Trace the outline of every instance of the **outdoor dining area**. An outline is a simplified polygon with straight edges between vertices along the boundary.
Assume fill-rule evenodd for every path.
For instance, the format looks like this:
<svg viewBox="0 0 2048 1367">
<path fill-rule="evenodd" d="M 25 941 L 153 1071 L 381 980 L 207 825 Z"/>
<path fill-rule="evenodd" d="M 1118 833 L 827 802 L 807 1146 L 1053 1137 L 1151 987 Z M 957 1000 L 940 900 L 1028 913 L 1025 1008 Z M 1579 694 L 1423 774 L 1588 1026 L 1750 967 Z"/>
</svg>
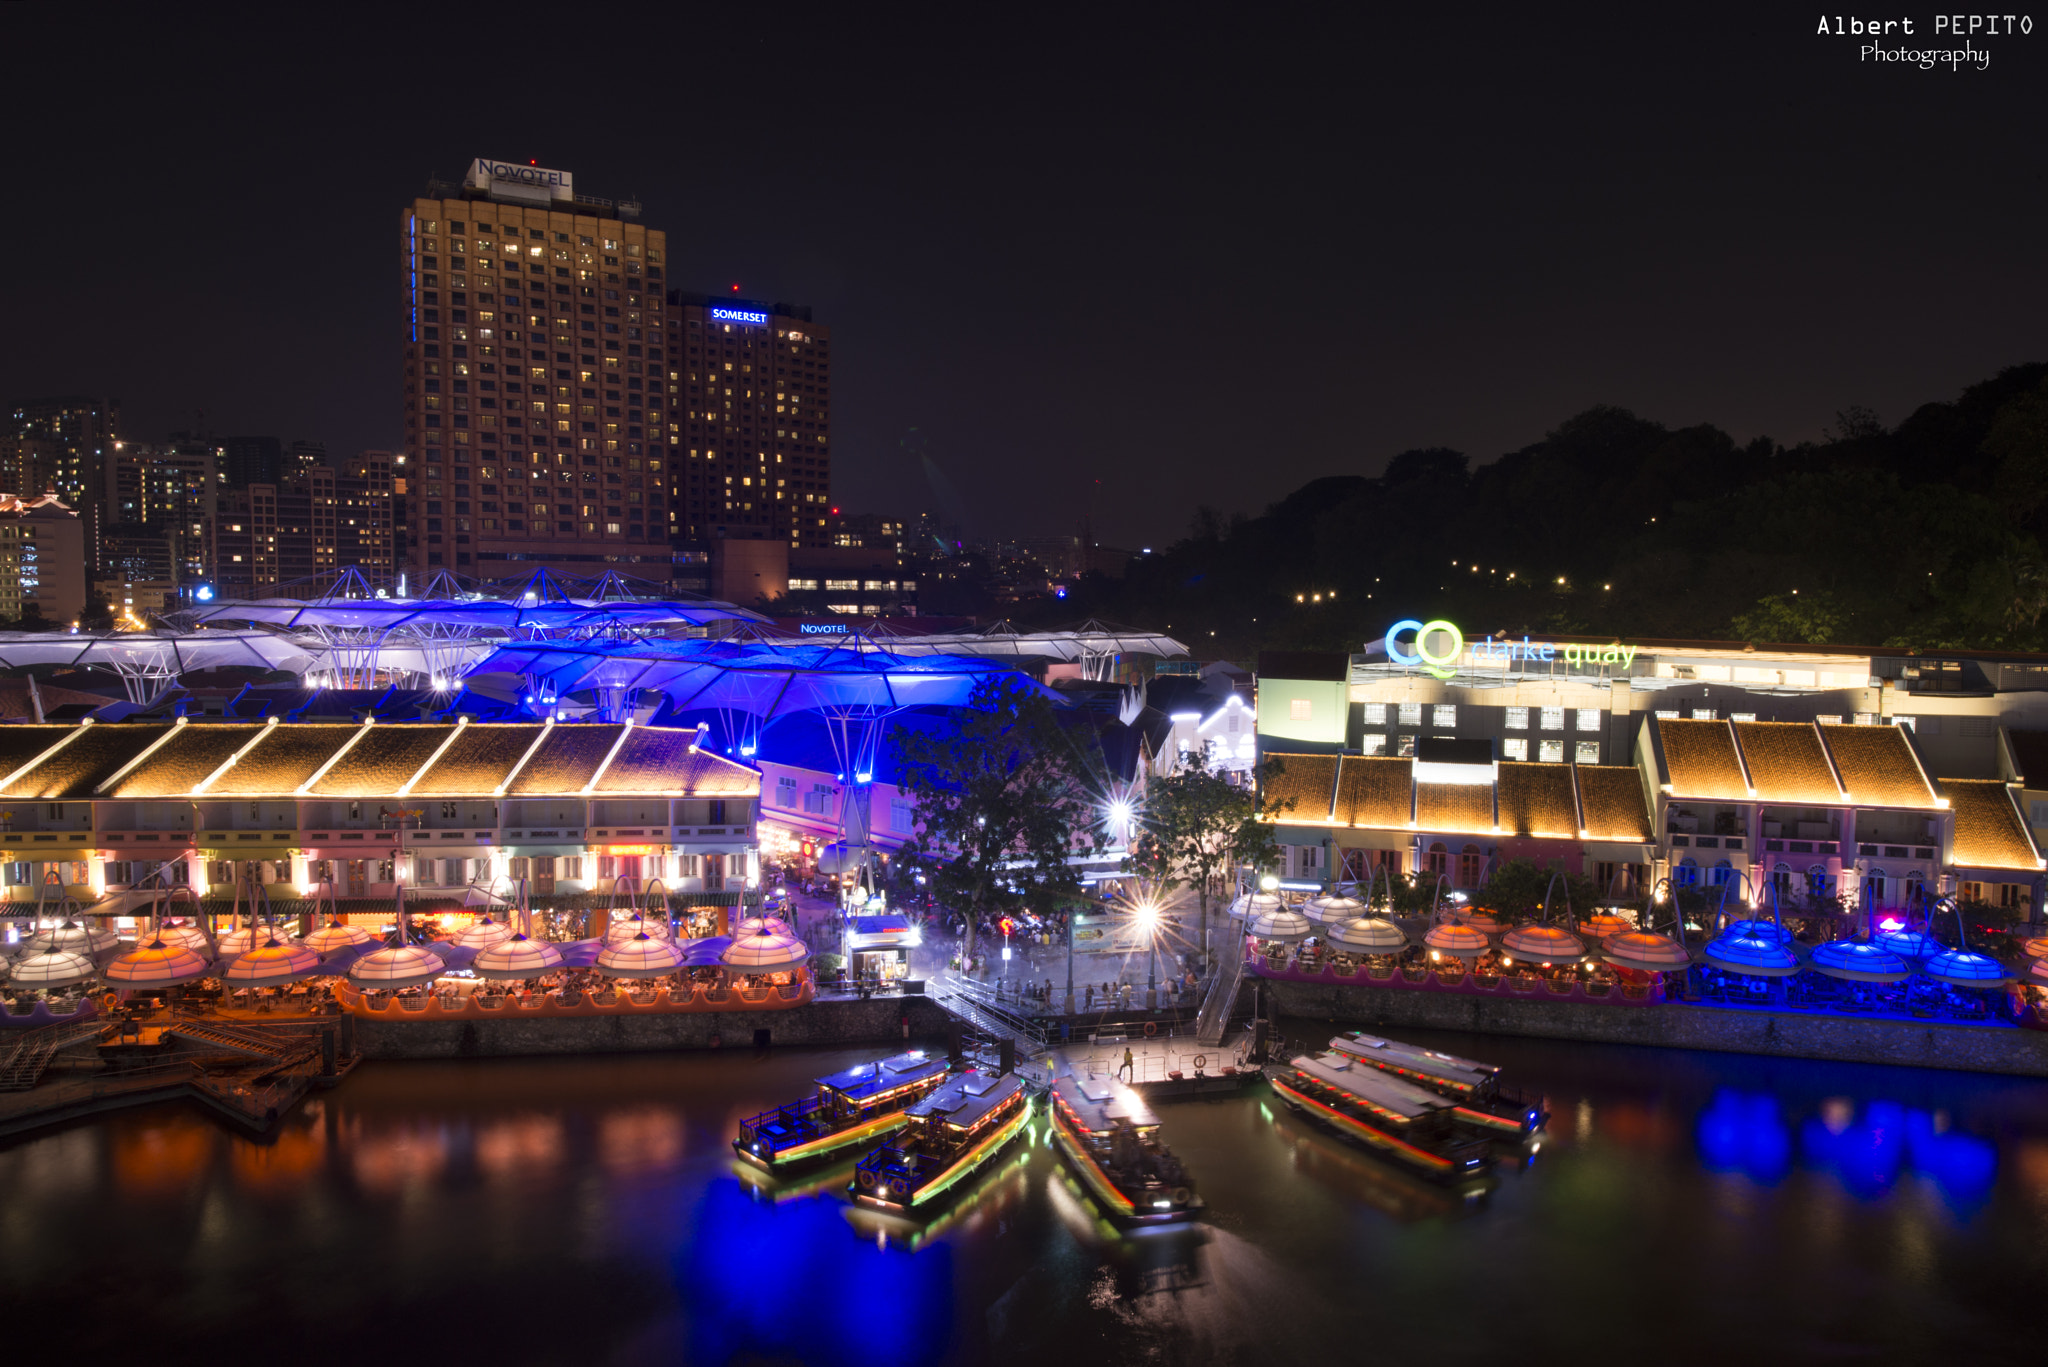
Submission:
<svg viewBox="0 0 2048 1367">
<path fill-rule="evenodd" d="M 37 929 L 1 961 L 9 1016 L 42 1022 L 93 1009 L 134 1017 L 165 1007 L 186 1015 L 295 1015 L 531 1011 L 574 1014 L 621 1010 L 752 1010 L 800 1005 L 814 995 L 808 948 L 780 918 L 743 918 L 726 934 L 690 936 L 688 929 L 711 927 L 701 908 L 677 906 L 656 879 L 640 890 L 623 881 L 590 938 L 557 942 L 538 928 L 526 885 L 469 889 L 463 916 L 443 916 L 439 935 L 417 933 L 402 894 L 395 901 L 389 933 L 376 936 L 341 913 L 330 892 L 321 925 L 297 937 L 271 913 L 259 880 L 238 881 L 234 904 L 217 915 L 184 886 L 162 889 L 132 941 L 96 924 L 70 899 L 55 895 L 38 908 Z"/>
<path fill-rule="evenodd" d="M 1264 977 L 1643 1003 L 1666 1001 L 1987 1023 L 2032 1017 L 2048 1026 L 2048 935 L 2019 942 L 2025 962 L 2013 964 L 1973 946 L 1954 899 L 1942 899 L 1905 918 L 1869 913 L 1791 928 L 1776 906 L 1776 888 L 1766 885 L 1760 898 L 1737 897 L 1681 912 L 1677 890 L 1662 884 L 1638 905 L 1616 902 L 1576 916 L 1566 897 L 1555 900 L 1559 874 L 1535 911 L 1512 920 L 1486 905 L 1483 885 L 1471 900 L 1439 892 L 1422 916 L 1389 914 L 1397 898 L 1351 885 L 1291 896 L 1276 886 L 1242 890 L 1229 909 L 1242 923 L 1247 968 Z"/>
</svg>

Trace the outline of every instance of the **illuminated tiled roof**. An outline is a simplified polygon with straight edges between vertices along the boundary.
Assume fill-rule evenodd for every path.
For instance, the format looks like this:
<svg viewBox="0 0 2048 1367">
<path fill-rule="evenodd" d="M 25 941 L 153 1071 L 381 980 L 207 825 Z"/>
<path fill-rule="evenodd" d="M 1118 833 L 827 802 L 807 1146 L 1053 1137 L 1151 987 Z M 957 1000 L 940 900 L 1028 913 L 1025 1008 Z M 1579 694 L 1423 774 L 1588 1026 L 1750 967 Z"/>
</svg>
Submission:
<svg viewBox="0 0 2048 1367">
<path fill-rule="evenodd" d="M 2018 811 L 2003 781 L 1942 779 L 1942 787 L 1956 815 L 1951 865 L 1961 868 L 2002 869 L 2035 872 L 2042 866 Z"/>
<path fill-rule="evenodd" d="M 414 785 L 411 794 L 420 796 L 489 793 L 496 788 L 540 735 L 544 727 L 538 724 L 470 724 Z"/>
<path fill-rule="evenodd" d="M 708 753 L 692 750 L 698 732 L 690 730 L 642 728 L 634 728 L 593 790 L 607 795 L 687 791 L 708 795 L 750 796 L 759 792 L 759 776 L 755 771 Z"/>
<path fill-rule="evenodd" d="M 1662 742 L 1666 769 L 1665 781 L 1670 785 L 1674 796 L 1744 801 L 1749 795 L 1730 728 L 1725 722 L 1653 718 Z"/>
<path fill-rule="evenodd" d="M 417 774 L 452 731 L 452 726 L 433 724 L 374 725 L 310 788 L 314 795 L 349 798 L 393 795 Z"/>
<path fill-rule="evenodd" d="M 1325 754 L 1280 754 L 1267 756 L 1269 761 L 1279 761 L 1269 768 L 1263 780 L 1264 797 L 1278 821 L 1320 823 L 1329 819 L 1332 793 L 1338 770 L 1339 756 Z"/>
<path fill-rule="evenodd" d="M 1504 833 L 1577 837 L 1578 821 L 1572 786 L 1572 766 L 1556 763 L 1503 762 L 1496 767 L 1500 830 Z"/>
<path fill-rule="evenodd" d="M 138 765 L 116 780 L 101 796 L 112 798 L 145 798 L 182 796 L 207 778 L 239 750 L 257 738 L 264 727 L 245 724 L 189 725 L 182 727 Z"/>
<path fill-rule="evenodd" d="M 274 727 L 255 747 L 209 787 L 205 797 L 281 795 L 295 793 L 338 749 L 362 731 L 360 725 L 296 723 Z"/>
<path fill-rule="evenodd" d="M 69 726 L 55 725 L 0 726 L 0 779 L 8 776 L 55 744 L 75 728 Z"/>
<path fill-rule="evenodd" d="M 556 726 L 507 791 L 511 796 L 542 796 L 580 793 L 619 739 L 622 727 L 617 725 L 587 725 Z"/>
<path fill-rule="evenodd" d="M 1646 842 L 1652 839 L 1651 824 L 1640 771 L 1631 766 L 1574 766 L 1588 839 L 1607 841 Z"/>
<path fill-rule="evenodd" d="M 1794 805 L 1838 805 L 1844 800 L 1815 727 L 1807 723 L 1779 722 L 1734 722 L 1734 729 L 1759 800 Z"/>
<path fill-rule="evenodd" d="M 0 797 L 56 800 L 92 798 L 94 789 L 166 733 L 168 727 L 152 725 L 92 725 L 48 759 L 14 775 L 5 785 L 0 785 Z"/>
<path fill-rule="evenodd" d="M 1426 831 L 1465 832 L 1489 832 L 1494 828 L 1493 787 L 1487 784 L 1457 784 L 1423 783 L 1417 785 L 1415 795 L 1417 828 Z"/>
<path fill-rule="evenodd" d="M 1932 809 L 1939 806 L 1903 733 L 1895 726 L 1824 724 L 1818 728 L 1840 773 L 1851 802 L 1862 805 Z"/>
<path fill-rule="evenodd" d="M 1412 784 L 1412 760 L 1400 757 L 1344 756 L 1339 778 L 1334 815 L 1339 823 L 1362 827 L 1407 828 L 1411 820 Z"/>
</svg>

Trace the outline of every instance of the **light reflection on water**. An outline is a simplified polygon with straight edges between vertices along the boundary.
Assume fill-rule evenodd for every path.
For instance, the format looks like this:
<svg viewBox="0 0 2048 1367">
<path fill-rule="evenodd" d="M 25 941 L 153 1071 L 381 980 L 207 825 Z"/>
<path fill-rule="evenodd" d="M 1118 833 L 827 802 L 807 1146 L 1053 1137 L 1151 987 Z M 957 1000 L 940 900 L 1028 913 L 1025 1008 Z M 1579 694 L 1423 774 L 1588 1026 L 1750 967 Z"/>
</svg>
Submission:
<svg viewBox="0 0 2048 1367">
<path fill-rule="evenodd" d="M 1061 1354 L 1184 1365 L 1399 1353 L 1458 1359 L 1536 1342 L 1581 1342 L 1596 1302 L 1599 1342 L 1667 1342 L 1678 1359 L 1721 1355 L 1727 1345 L 1672 1334 L 1742 1304 L 1747 1357 L 1853 1354 L 1886 1362 L 1974 1352 L 1994 1361 L 2032 1344 L 2021 1321 L 2048 1260 L 2048 1090 L 2036 1081 L 1417 1033 L 1415 1039 L 1502 1062 L 1515 1082 L 1546 1092 L 1556 1119 L 1538 1151 L 1508 1155 L 1490 1180 L 1453 1190 L 1407 1176 L 1258 1096 L 1162 1106 L 1168 1139 L 1194 1171 L 1211 1218 L 1199 1228 L 1129 1237 L 1114 1230 L 1049 1151 L 1043 1123 L 930 1224 L 912 1225 L 848 1207 L 845 1167 L 784 1185 L 736 1167 L 728 1143 L 736 1118 L 799 1095 L 808 1081 L 872 1050 L 373 1066 L 299 1110 L 271 1142 L 255 1143 L 184 1107 L 132 1112 L 0 1147 L 0 1286 L 58 1324 L 72 1355 L 134 1351 L 133 1321 L 146 1316 L 163 1360 L 202 1356 L 240 1316 L 252 1316 L 302 1361 L 389 1354 L 395 1315 L 411 1352 L 466 1361 L 926 1363 L 1039 1360 Z"/>
</svg>

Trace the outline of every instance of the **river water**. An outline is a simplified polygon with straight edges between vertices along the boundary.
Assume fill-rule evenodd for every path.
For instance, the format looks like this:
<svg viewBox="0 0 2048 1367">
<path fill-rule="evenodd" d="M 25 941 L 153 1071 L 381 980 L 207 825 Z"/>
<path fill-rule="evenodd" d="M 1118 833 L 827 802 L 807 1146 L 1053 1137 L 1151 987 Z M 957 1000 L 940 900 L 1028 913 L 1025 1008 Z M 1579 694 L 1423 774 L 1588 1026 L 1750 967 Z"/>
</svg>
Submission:
<svg viewBox="0 0 2048 1367">
<path fill-rule="evenodd" d="M 843 1170 L 821 1191 L 767 1200 L 737 1175 L 728 1144 L 740 1117 L 807 1091 L 807 1079 L 880 1051 L 793 1051 L 374 1065 L 302 1107 L 270 1142 L 249 1141 L 184 1103 L 121 1114 L 0 1146 L 0 1275 L 13 1347 L 60 1346 L 66 1361 L 275 1361 L 976 1363 L 1300 1363 L 1424 1355 L 1433 1362 L 1574 1357 L 1672 1361 L 2020 1362 L 2038 1357 L 2048 1257 L 2048 1085 L 1961 1074 L 1414 1032 L 1405 1037 L 1500 1062 L 1514 1082 L 1546 1092 L 1555 1115 L 1538 1151 L 1511 1162 L 1479 1193 L 1453 1193 L 1413 1180 L 1291 1118 L 1266 1095 L 1163 1105 L 1166 1138 L 1194 1171 L 1212 1218 L 1194 1234 L 1119 1240 L 1095 1219 L 1042 1142 L 1018 1150 L 928 1231 L 878 1227 L 842 1201 Z"/>
</svg>

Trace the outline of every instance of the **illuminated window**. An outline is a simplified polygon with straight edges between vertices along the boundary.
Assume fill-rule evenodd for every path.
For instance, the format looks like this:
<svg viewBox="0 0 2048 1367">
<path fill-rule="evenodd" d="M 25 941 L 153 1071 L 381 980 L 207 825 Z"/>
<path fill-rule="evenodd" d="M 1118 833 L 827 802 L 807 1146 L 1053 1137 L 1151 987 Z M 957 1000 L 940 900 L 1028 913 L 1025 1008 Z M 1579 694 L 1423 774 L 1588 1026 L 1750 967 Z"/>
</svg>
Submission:
<svg viewBox="0 0 2048 1367">
<path fill-rule="evenodd" d="M 1564 725 L 1564 707 L 1545 707 L 1540 709 L 1540 725 L 1542 730 L 1562 730 Z"/>
<path fill-rule="evenodd" d="M 1577 715 L 1577 729 L 1581 732 L 1598 732 L 1601 728 L 1602 712 L 1598 709 L 1579 709 Z"/>
<path fill-rule="evenodd" d="M 1506 759 L 1517 761 L 1527 761 L 1529 741 L 1525 737 L 1506 738 L 1503 742 L 1503 752 Z"/>
<path fill-rule="evenodd" d="M 1437 704 L 1432 707 L 1431 714 L 1431 726 L 1455 728 L 1457 722 L 1457 707 L 1453 704 Z"/>
<path fill-rule="evenodd" d="M 1582 764 L 1597 765 L 1600 761 L 1600 746 L 1598 741 L 1582 741 L 1575 743 L 1575 762 Z"/>
<path fill-rule="evenodd" d="M 1527 707 L 1510 706 L 1505 708 L 1505 728 L 1511 730 L 1528 730 L 1531 710 Z M 1523 749 L 1526 753 L 1526 744 Z"/>
<path fill-rule="evenodd" d="M 1541 761 L 1553 763 L 1563 761 L 1564 755 L 1564 742 L 1560 739 L 1541 739 L 1540 744 L 1539 756 Z"/>
<path fill-rule="evenodd" d="M 1416 726 L 1421 724 L 1422 707 L 1420 703 L 1404 703 L 1398 704 L 1398 721 L 1401 726 Z"/>
<path fill-rule="evenodd" d="M 1290 700 L 1290 720 L 1299 721 L 1312 720 L 1312 700 L 1298 698 Z"/>
</svg>

